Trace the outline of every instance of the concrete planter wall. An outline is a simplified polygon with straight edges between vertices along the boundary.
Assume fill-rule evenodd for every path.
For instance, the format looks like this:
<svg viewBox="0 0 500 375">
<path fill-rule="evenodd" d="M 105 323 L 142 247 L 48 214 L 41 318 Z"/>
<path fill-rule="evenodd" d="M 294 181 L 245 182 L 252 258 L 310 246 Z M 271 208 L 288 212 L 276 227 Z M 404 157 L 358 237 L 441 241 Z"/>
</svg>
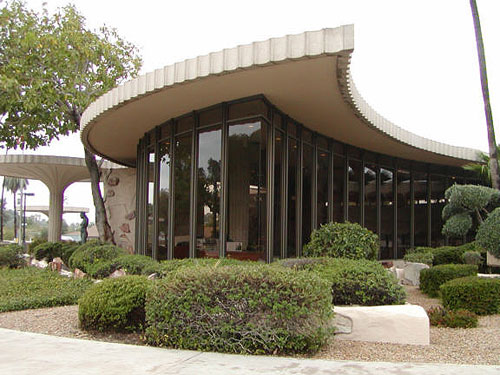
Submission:
<svg viewBox="0 0 500 375">
<path fill-rule="evenodd" d="M 489 266 L 500 267 L 500 258 L 496 257 L 492 254 L 489 251 L 487 254 L 487 265 Z"/>
</svg>

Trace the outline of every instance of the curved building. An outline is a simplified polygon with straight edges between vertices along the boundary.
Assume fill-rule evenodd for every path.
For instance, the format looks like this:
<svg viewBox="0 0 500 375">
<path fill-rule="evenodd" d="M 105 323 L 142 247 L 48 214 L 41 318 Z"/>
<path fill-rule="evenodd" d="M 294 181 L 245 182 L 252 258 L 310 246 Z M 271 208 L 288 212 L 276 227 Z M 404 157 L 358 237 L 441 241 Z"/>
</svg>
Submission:
<svg viewBox="0 0 500 375">
<path fill-rule="evenodd" d="M 329 221 L 356 221 L 380 235 L 382 258 L 399 258 L 410 247 L 443 244 L 441 215 L 446 187 L 455 182 L 476 182 L 475 176 L 467 174 L 460 166 L 477 159 L 477 151 L 436 142 L 405 131 L 376 113 L 363 99 L 352 82 L 348 64 L 354 47 L 353 25 L 302 33 L 241 46 L 183 61 L 152 72 L 119 86 L 92 103 L 82 117 L 81 141 L 96 153 L 110 160 L 136 169 L 136 179 L 135 252 L 161 259 L 193 257 L 227 257 L 270 261 L 277 258 L 299 256 L 303 245 L 309 240 L 312 230 Z"/>
</svg>

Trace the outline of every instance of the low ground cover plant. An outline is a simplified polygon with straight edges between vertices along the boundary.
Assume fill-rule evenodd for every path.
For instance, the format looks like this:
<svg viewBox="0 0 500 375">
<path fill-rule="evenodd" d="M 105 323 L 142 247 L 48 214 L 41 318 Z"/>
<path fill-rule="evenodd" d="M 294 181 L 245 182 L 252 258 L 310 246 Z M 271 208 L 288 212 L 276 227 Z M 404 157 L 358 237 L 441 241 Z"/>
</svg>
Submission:
<svg viewBox="0 0 500 375">
<path fill-rule="evenodd" d="M 44 270 L 33 267 L 26 267 L 21 269 L 0 269 L 0 312 L 48 307 L 76 304 L 78 300 L 92 283 L 90 280 L 81 280 L 69 279 L 49 270 Z"/>
<path fill-rule="evenodd" d="M 10 244 L 1 246 L 0 247 L 0 268 L 4 267 L 13 268 L 18 268 L 26 266 L 26 261 L 23 256 L 23 248 L 16 244 Z"/>
<path fill-rule="evenodd" d="M 95 241 L 91 241 L 78 247 L 69 258 L 69 266 L 72 268 L 77 268 L 85 272 L 89 272 L 93 264 L 103 261 L 115 259 L 120 256 L 127 255 L 126 250 L 116 246 L 108 244 L 102 244 Z"/>
<path fill-rule="evenodd" d="M 113 259 L 101 261 L 93 264 L 89 267 L 88 272 L 89 275 L 94 278 L 102 279 L 107 277 L 117 270 L 122 268 L 128 275 L 150 275 L 154 273 L 160 273 L 162 269 L 161 264 L 150 257 L 142 255 L 132 255 L 123 255 Z"/>
<path fill-rule="evenodd" d="M 464 309 L 460 309 L 455 311 L 446 309 L 440 306 L 435 307 L 431 307 L 427 312 L 429 319 L 431 325 L 439 327 L 460 328 L 474 328 L 478 326 L 478 316 L 474 313 L 470 311 Z"/>
<path fill-rule="evenodd" d="M 209 258 L 188 258 L 184 259 L 176 259 L 165 261 L 160 262 L 161 266 L 160 272 L 159 276 L 162 278 L 187 268 L 198 267 L 210 267 L 233 266 L 254 266 L 259 263 L 252 261 L 246 261 L 233 259 L 223 258 L 219 259 Z"/>
<path fill-rule="evenodd" d="M 437 297 L 439 294 L 440 286 L 450 280 L 467 276 L 477 275 L 478 269 L 476 265 L 450 264 L 440 265 L 432 267 L 431 268 L 422 270 L 420 274 L 420 289 L 425 293 L 431 297 Z"/>
<path fill-rule="evenodd" d="M 264 265 L 252 266 L 188 267 L 179 270 L 171 277 L 156 281 L 148 294 L 146 305 L 146 342 L 151 345 L 172 347 L 182 349 L 251 354 L 283 354 L 315 352 L 323 345 L 333 332 L 331 324 L 332 312 L 331 296 L 328 282 L 308 272 L 272 267 Z"/>
<path fill-rule="evenodd" d="M 500 279 L 482 278 L 475 276 L 459 278 L 447 282 L 442 285 L 440 289 L 443 306 L 451 310 L 466 309 L 480 315 L 496 314 L 500 312 Z"/>
<path fill-rule="evenodd" d="M 88 289 L 78 302 L 79 306 L 78 314 L 81 327 L 88 330 L 109 331 L 136 331 L 144 328 L 145 316 L 145 303 L 146 293 L 153 283 L 145 277 L 129 275 L 114 279 L 107 279 L 99 283 Z"/>
<path fill-rule="evenodd" d="M 363 259 L 376 260 L 378 255 L 380 242 L 377 236 L 372 232 L 356 223 L 336 223 L 333 222 L 322 225 L 319 229 L 314 230 L 311 235 L 311 241 L 304 246 L 303 253 L 305 257 L 331 257 L 336 258 Z"/>
<path fill-rule="evenodd" d="M 348 305 L 355 304 L 368 306 L 402 304 L 405 302 L 406 295 L 403 287 L 399 285 L 394 275 L 386 271 L 381 264 L 375 261 L 363 260 L 357 260 L 341 258 L 310 258 L 286 259 L 278 262 L 279 265 L 299 270 L 306 270 L 319 276 L 328 281 L 331 289 L 332 298 L 334 305 Z"/>
</svg>

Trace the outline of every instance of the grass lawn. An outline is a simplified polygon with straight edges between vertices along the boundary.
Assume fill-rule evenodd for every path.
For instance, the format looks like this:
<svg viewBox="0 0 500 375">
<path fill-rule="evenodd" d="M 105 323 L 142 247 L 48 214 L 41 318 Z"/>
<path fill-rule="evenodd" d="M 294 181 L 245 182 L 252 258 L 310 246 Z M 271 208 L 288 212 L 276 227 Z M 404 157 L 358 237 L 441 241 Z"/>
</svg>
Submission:
<svg viewBox="0 0 500 375">
<path fill-rule="evenodd" d="M 89 280 L 81 280 L 69 279 L 51 271 L 39 269 L 31 267 L 20 269 L 0 269 L 0 312 L 66 305 L 75 304 L 85 291 L 93 283 Z"/>
</svg>

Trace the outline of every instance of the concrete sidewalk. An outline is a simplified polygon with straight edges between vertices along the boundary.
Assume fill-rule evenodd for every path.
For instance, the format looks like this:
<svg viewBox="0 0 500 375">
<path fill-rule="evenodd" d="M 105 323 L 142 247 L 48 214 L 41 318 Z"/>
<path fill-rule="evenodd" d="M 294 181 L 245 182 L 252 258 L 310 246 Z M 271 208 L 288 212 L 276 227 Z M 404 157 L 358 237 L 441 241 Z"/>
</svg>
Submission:
<svg viewBox="0 0 500 375">
<path fill-rule="evenodd" d="M 142 374 L 175 374 L 184 375 L 233 374 L 237 375 L 256 374 L 270 375 L 279 374 L 299 374 L 318 375 L 327 374 L 344 375 L 365 374 L 378 375 L 395 374 L 410 375 L 414 374 L 425 375 L 451 374 L 458 375 L 483 374 L 481 375 L 500 374 L 500 366 L 479 366 L 370 362 L 336 361 L 258 356 L 248 356 L 173 350 L 57 337 L 39 334 L 0 329 L 0 375 L 18 375 L 101 374 L 109 375 Z"/>
</svg>

